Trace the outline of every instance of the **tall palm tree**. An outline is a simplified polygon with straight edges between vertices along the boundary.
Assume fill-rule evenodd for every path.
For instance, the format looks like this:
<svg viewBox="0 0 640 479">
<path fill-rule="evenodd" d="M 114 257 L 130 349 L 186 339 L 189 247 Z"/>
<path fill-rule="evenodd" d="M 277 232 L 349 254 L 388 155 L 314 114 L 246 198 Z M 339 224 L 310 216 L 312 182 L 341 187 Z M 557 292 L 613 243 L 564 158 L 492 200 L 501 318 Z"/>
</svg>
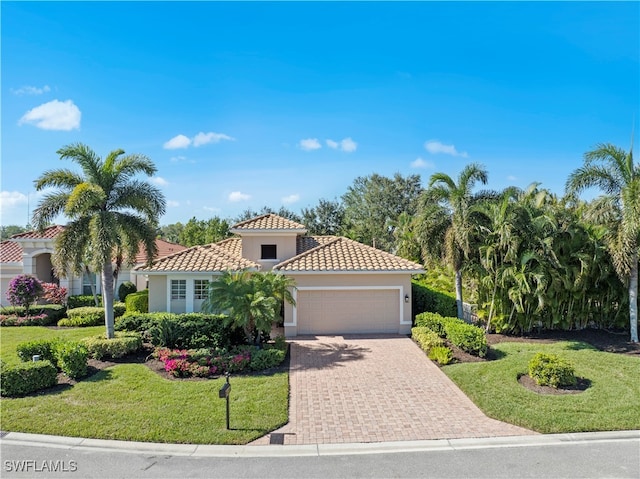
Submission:
<svg viewBox="0 0 640 479">
<path fill-rule="evenodd" d="M 107 338 L 114 338 L 113 293 L 114 289 L 112 261 L 121 253 L 128 262 L 133 262 L 141 244 L 145 247 L 149 264 L 157 253 L 155 242 L 155 227 L 159 218 L 165 211 L 165 200 L 160 190 L 148 183 L 134 178 L 138 174 L 153 175 L 157 171 L 152 161 L 144 155 L 135 154 L 127 155 L 120 149 L 110 152 L 104 160 L 86 145 L 78 143 L 66 146 L 57 151 L 61 159 L 68 159 L 80 165 L 81 173 L 66 169 L 47 170 L 34 182 L 37 191 L 50 187 L 55 188 L 53 192 L 46 194 L 33 213 L 33 222 L 36 227 L 42 229 L 62 212 L 69 220 L 63 232 L 57 236 L 53 258 L 54 265 L 59 275 L 66 275 L 68 270 L 81 275 L 86 264 L 93 270 L 101 272 L 101 279 Z"/>
<path fill-rule="evenodd" d="M 480 199 L 489 196 L 486 192 L 473 193 L 472 191 L 477 182 L 486 184 L 488 180 L 488 173 L 481 165 L 473 163 L 466 166 L 460 173 L 456 181 L 444 173 L 435 173 L 430 178 L 428 189 L 423 193 L 421 201 L 422 212 L 421 241 L 429 256 L 440 251 L 455 272 L 455 283 L 458 317 L 463 319 L 462 271 L 465 260 L 470 258 L 472 250 L 471 244 L 474 230 L 471 215 L 471 209 L 473 204 Z M 439 243 L 443 246 L 438 246 L 433 243 Z"/>
<path fill-rule="evenodd" d="M 595 149 L 585 153 L 583 166 L 572 172 L 567 181 L 566 188 L 569 194 L 576 194 L 590 187 L 597 187 L 606 194 L 597 201 L 601 207 L 592 210 L 601 214 L 594 215 L 594 220 L 607 226 L 607 241 L 616 271 L 622 281 L 628 286 L 629 304 L 630 334 L 632 342 L 638 342 L 638 266 L 640 242 L 640 164 L 633 164 L 632 147 L 628 152 L 612 144 L 597 144 Z"/>
</svg>

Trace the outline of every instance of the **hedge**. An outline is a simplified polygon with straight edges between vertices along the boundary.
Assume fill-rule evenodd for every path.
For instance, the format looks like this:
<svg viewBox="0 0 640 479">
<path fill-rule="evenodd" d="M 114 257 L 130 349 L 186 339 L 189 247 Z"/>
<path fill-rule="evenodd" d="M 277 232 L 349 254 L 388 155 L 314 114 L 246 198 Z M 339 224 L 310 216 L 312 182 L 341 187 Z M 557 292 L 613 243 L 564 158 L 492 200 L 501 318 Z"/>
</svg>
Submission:
<svg viewBox="0 0 640 479">
<path fill-rule="evenodd" d="M 26 318 L 24 307 L 20 306 L 3 307 L 0 311 L 0 326 L 46 326 L 56 324 L 58 320 L 64 317 L 66 310 L 65 306 L 53 304 L 45 304 L 32 306 L 29 311 L 30 315 Z"/>
<path fill-rule="evenodd" d="M 412 339 L 414 340 L 420 345 L 421 349 L 428 353 L 433 347 L 442 346 L 444 345 L 444 340 L 434 331 L 426 327 L 417 326 L 411 329 Z"/>
<path fill-rule="evenodd" d="M 131 313 L 135 312 L 142 313 L 148 313 L 148 288 L 139 292 L 131 293 L 126 297 L 125 302 L 126 308 L 126 312 Z"/>
<path fill-rule="evenodd" d="M 32 361 L 33 355 L 39 355 L 41 360 L 46 360 L 50 361 L 55 365 L 57 364 L 54 353 L 56 345 L 62 340 L 59 338 L 53 338 L 51 339 L 43 339 L 19 343 L 16 347 L 16 351 L 19 358 L 24 362 Z"/>
<path fill-rule="evenodd" d="M 453 317 L 443 317 L 436 313 L 425 312 L 416 316 L 415 323 L 417 327 L 425 327 L 435 332 L 441 337 L 445 337 L 453 344 L 463 350 L 477 356 L 482 357 L 486 355 L 488 348 L 485 333 L 483 329 L 467 323 L 460 319 Z"/>
<path fill-rule="evenodd" d="M 0 363 L 0 395 L 5 396 L 14 397 L 23 396 L 36 391 L 53 386 L 57 384 L 57 371 L 55 366 L 49 360 L 21 363 L 16 365 L 8 366 Z"/>
<path fill-rule="evenodd" d="M 414 316 L 424 312 L 434 312 L 446 317 L 455 317 L 457 314 L 457 305 L 455 296 L 447 292 L 438 291 L 419 281 L 413 279 L 412 284 L 412 307 Z"/>
<path fill-rule="evenodd" d="M 74 308 L 67 311 L 67 318 L 58 321 L 58 326 L 63 327 L 81 327 L 98 326 L 105 323 L 104 312 L 104 308 L 102 307 L 85 306 L 85 307 Z M 125 306 L 121 303 L 114 303 L 114 318 L 116 318 L 123 315 L 125 311 Z"/>
<path fill-rule="evenodd" d="M 55 345 L 54 355 L 59 369 L 70 378 L 75 379 L 81 378 L 87 374 L 87 369 L 88 351 L 86 346 L 80 342 L 72 341 L 61 341 Z"/>
<path fill-rule="evenodd" d="M 93 295 L 73 295 L 68 297 L 67 303 L 67 308 L 72 309 L 83 307 L 96 307 L 95 300 Z M 101 294 L 97 296 L 98 303 L 97 307 L 102 306 L 102 299 Z"/>
<path fill-rule="evenodd" d="M 143 343 L 142 337 L 139 333 L 131 332 L 121 332 L 119 331 L 115 333 L 115 338 L 109 339 L 102 335 L 86 338 L 81 340 L 86 347 L 90 356 L 95 359 L 101 359 L 105 357 L 112 358 L 120 358 L 137 351 L 142 347 Z"/>
</svg>

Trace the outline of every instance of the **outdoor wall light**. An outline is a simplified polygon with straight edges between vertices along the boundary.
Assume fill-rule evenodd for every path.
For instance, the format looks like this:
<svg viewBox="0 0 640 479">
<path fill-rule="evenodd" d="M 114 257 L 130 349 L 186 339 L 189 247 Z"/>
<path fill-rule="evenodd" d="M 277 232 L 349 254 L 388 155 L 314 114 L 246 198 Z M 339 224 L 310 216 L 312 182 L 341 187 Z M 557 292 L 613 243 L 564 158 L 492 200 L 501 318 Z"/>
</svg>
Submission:
<svg viewBox="0 0 640 479">
<path fill-rule="evenodd" d="M 407 294 L 405 294 L 404 299 L 405 303 L 408 303 L 410 298 L 409 299 L 409 295 Z"/>
</svg>

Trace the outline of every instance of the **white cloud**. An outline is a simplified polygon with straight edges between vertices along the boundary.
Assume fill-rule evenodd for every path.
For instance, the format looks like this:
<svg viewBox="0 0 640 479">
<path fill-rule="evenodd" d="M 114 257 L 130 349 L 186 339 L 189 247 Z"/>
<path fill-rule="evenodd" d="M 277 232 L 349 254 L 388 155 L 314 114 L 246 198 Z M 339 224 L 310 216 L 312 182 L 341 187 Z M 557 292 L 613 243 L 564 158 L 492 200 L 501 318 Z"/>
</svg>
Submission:
<svg viewBox="0 0 640 479">
<path fill-rule="evenodd" d="M 0 217 L 2 217 L 2 225 L 19 224 L 25 224 L 29 221 L 27 208 L 28 200 L 27 195 L 17 191 L 0 191 Z"/>
<path fill-rule="evenodd" d="M 300 140 L 299 145 L 300 148 L 305 151 L 311 151 L 316 150 L 321 148 L 321 145 L 317 138 L 309 138 L 308 139 L 304 139 Z"/>
<path fill-rule="evenodd" d="M 347 137 L 338 142 L 331 139 L 326 139 L 326 143 L 328 147 L 334 149 L 338 149 L 341 151 L 350 153 L 357 149 L 357 142 L 353 141 L 351 137 Z"/>
<path fill-rule="evenodd" d="M 16 90 L 12 89 L 11 88 L 11 92 L 16 95 L 40 95 L 51 90 L 49 86 L 45 84 L 45 86 L 41 88 L 33 86 L 24 86 Z"/>
<path fill-rule="evenodd" d="M 180 203 L 177 201 L 171 200 L 167 200 L 167 206 L 172 208 L 180 206 Z"/>
<path fill-rule="evenodd" d="M 281 198 L 282 203 L 285 204 L 292 204 L 300 200 L 300 195 L 298 194 L 292 194 L 285 197 Z"/>
<path fill-rule="evenodd" d="M 210 143 L 218 143 L 223 140 L 233 141 L 236 139 L 223 133 L 207 132 L 209 133 L 199 132 L 193 139 L 193 146 L 196 147 Z"/>
<path fill-rule="evenodd" d="M 411 167 L 414 168 L 426 168 L 431 169 L 435 167 L 435 165 L 433 162 L 422 159 L 424 158 L 419 157 L 411 163 Z"/>
<path fill-rule="evenodd" d="M 427 151 L 432 154 L 445 154 L 453 156 L 467 158 L 468 156 L 467 152 L 460 152 L 456 149 L 454 145 L 447 145 L 440 142 L 436 140 L 430 140 L 425 142 L 424 146 Z"/>
<path fill-rule="evenodd" d="M 239 191 L 235 191 L 231 193 L 230 193 L 227 199 L 231 202 L 237 202 L 250 200 L 251 196 L 247 194 L 245 194 Z"/>
<path fill-rule="evenodd" d="M 179 134 L 163 144 L 163 149 L 178 149 L 187 148 L 191 143 L 191 139 L 190 139 L 184 135 Z"/>
<path fill-rule="evenodd" d="M 149 180 L 153 183 L 159 186 L 166 186 L 170 183 L 165 179 L 161 177 L 157 176 L 155 177 L 153 177 Z"/>
<path fill-rule="evenodd" d="M 0 191 L 0 207 L 3 209 L 25 204 L 29 201 L 28 200 L 27 195 L 17 191 Z"/>
<path fill-rule="evenodd" d="M 41 105 L 30 110 L 22 116 L 18 123 L 19 126 L 25 123 L 31 124 L 41 129 L 48 130 L 61 130 L 68 131 L 80 128 L 81 112 L 71 99 L 63 102 L 56 99 Z"/>
</svg>

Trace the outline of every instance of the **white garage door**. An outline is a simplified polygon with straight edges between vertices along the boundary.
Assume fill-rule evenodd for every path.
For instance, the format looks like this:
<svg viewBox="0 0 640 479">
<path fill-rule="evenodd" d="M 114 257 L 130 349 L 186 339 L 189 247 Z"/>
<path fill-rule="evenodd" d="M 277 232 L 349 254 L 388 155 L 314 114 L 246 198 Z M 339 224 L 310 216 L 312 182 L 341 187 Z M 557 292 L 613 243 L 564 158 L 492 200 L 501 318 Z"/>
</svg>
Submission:
<svg viewBox="0 0 640 479">
<path fill-rule="evenodd" d="M 399 297 L 399 289 L 379 289 L 375 290 L 298 290 L 297 297 L 297 334 L 349 334 L 372 333 L 398 333 L 400 324 Z"/>
</svg>

